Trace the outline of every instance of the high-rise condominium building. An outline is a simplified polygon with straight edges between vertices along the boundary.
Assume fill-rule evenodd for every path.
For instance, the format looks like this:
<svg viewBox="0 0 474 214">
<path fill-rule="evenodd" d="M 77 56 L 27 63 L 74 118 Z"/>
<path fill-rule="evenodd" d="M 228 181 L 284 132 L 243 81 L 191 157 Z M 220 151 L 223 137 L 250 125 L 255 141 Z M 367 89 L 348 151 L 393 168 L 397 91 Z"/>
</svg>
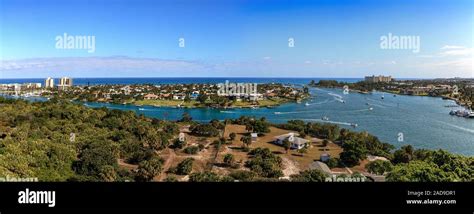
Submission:
<svg viewBox="0 0 474 214">
<path fill-rule="evenodd" d="M 54 86 L 54 79 L 50 77 L 48 77 L 45 81 L 45 88 L 53 88 Z"/>
<path fill-rule="evenodd" d="M 72 86 L 73 84 L 72 78 L 68 77 L 62 77 L 59 82 L 58 88 L 59 90 L 63 90 L 67 88 Z"/>
<path fill-rule="evenodd" d="M 392 77 L 390 76 L 385 76 L 381 75 L 377 76 L 373 75 L 371 76 L 367 76 L 365 77 L 365 81 L 370 82 L 390 82 L 392 81 Z"/>
</svg>

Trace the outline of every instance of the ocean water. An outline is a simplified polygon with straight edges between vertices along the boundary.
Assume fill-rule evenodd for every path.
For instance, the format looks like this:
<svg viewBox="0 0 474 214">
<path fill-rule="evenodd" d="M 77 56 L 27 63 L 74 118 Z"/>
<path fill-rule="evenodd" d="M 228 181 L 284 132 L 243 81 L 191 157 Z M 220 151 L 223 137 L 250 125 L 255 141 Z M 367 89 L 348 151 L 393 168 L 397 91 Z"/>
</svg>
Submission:
<svg viewBox="0 0 474 214">
<path fill-rule="evenodd" d="M 214 119 L 238 118 L 242 115 L 265 117 L 273 123 L 283 123 L 289 120 L 298 119 L 306 121 L 322 122 L 336 124 L 342 127 L 357 131 L 367 131 L 376 136 L 381 140 L 399 147 L 403 145 L 410 144 L 416 148 L 437 149 L 444 149 L 454 153 L 472 156 L 474 155 L 474 119 L 463 118 L 449 115 L 449 111 L 453 109 L 461 109 L 461 107 L 447 108 L 446 105 L 454 105 L 454 101 L 431 97 L 394 95 L 380 92 L 370 94 L 350 93 L 345 95 L 341 89 L 330 89 L 310 88 L 311 98 L 302 103 L 289 103 L 273 108 L 243 109 L 181 108 L 125 105 L 101 103 L 83 103 L 89 107 L 97 108 L 103 106 L 111 109 L 128 110 L 150 117 L 172 120 L 180 119 L 184 112 L 188 113 L 197 121 L 207 121 Z M 75 83 L 79 84 L 86 81 L 90 84 L 117 84 L 150 83 L 156 84 L 163 83 L 190 83 L 194 82 L 205 83 L 218 83 L 227 80 L 234 82 L 276 82 L 287 83 L 296 85 L 309 83 L 312 78 L 256 78 L 181 78 L 177 79 L 167 78 L 147 79 L 134 78 L 126 80 L 110 79 L 100 79 L 92 81 L 92 79 L 75 79 Z M 339 79 L 340 81 L 353 82 L 360 79 Z M 326 116 L 329 120 L 321 120 Z M 350 126 L 357 123 L 357 127 Z"/>
<path fill-rule="evenodd" d="M 210 83 L 214 84 L 219 83 L 225 83 L 226 79 L 230 82 L 245 83 L 272 83 L 297 84 L 308 84 L 312 80 L 318 81 L 319 80 L 334 80 L 346 82 L 356 82 L 362 80 L 362 78 L 257 78 L 235 77 L 197 77 L 175 78 L 171 77 L 169 78 L 73 78 L 73 83 L 76 85 L 87 85 L 110 84 L 173 84 Z M 0 84 L 5 83 L 44 83 L 45 79 L 33 78 L 25 78 L 23 79 L 0 79 Z M 59 78 L 55 78 L 55 83 L 59 82 Z"/>
</svg>

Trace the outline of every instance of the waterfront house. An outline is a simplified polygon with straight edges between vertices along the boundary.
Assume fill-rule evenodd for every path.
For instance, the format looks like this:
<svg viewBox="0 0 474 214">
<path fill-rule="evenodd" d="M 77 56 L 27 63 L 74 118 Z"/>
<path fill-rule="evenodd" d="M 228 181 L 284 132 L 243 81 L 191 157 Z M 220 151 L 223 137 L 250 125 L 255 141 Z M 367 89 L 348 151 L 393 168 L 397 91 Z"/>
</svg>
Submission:
<svg viewBox="0 0 474 214">
<path fill-rule="evenodd" d="M 159 98 L 159 96 L 154 94 L 146 94 L 144 97 L 145 100 L 154 100 Z"/>
<path fill-rule="evenodd" d="M 281 135 L 275 137 L 275 139 L 274 143 L 279 145 L 283 145 L 283 141 L 284 142 L 286 138 L 291 144 L 290 148 L 293 149 L 301 149 L 305 147 L 309 146 L 309 140 L 304 139 L 299 137 L 297 137 L 295 133 L 290 132 L 290 133 L 285 134 Z"/>
<path fill-rule="evenodd" d="M 174 94 L 173 97 L 174 100 L 184 100 L 185 98 L 185 94 L 179 93 L 178 94 Z"/>
<path fill-rule="evenodd" d="M 166 99 L 170 98 L 171 94 L 167 93 L 162 94 L 160 95 L 161 97 L 161 99 Z"/>
</svg>

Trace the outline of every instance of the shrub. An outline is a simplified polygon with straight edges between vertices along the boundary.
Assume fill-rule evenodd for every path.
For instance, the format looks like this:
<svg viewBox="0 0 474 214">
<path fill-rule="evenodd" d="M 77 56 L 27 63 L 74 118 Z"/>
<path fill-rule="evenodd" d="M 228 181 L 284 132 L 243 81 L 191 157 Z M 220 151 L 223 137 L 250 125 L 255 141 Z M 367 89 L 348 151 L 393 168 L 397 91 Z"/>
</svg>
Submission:
<svg viewBox="0 0 474 214">
<path fill-rule="evenodd" d="M 383 175 L 386 171 L 387 172 L 391 171 L 393 166 L 392 165 L 389 161 L 377 160 L 374 161 L 369 163 L 365 166 L 368 171 L 368 172 L 379 175 Z"/>
<path fill-rule="evenodd" d="M 188 175 L 192 170 L 192 168 L 194 160 L 193 158 L 187 158 L 185 159 L 177 165 L 176 170 L 176 174 L 183 175 Z"/>
<path fill-rule="evenodd" d="M 199 147 L 197 146 L 190 146 L 184 149 L 185 154 L 186 153 L 189 154 L 197 154 L 199 150 Z"/>
<path fill-rule="evenodd" d="M 227 154 L 225 155 L 223 160 L 226 165 L 228 166 L 232 166 L 234 163 L 234 156 L 231 154 Z"/>
<path fill-rule="evenodd" d="M 196 173 L 192 173 L 190 176 L 189 181 L 192 182 L 217 182 L 221 181 L 221 180 L 220 176 L 213 172 L 200 172 Z"/>
</svg>

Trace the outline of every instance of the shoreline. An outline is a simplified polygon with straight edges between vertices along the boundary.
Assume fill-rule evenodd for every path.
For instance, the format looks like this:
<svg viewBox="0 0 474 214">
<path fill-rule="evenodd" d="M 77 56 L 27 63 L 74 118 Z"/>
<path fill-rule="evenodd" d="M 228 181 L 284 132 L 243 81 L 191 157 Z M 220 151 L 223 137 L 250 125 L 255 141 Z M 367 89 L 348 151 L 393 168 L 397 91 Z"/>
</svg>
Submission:
<svg viewBox="0 0 474 214">
<path fill-rule="evenodd" d="M 404 94 L 394 91 L 386 90 L 377 90 L 375 91 L 387 93 L 395 95 L 406 96 L 423 97 L 427 97 L 440 98 L 444 100 L 450 100 L 455 101 L 456 105 L 457 105 L 466 109 L 467 110 L 474 110 L 474 109 L 471 109 L 467 103 L 463 102 L 462 102 L 457 98 L 452 97 L 443 95 L 435 96 L 431 96 L 427 94 L 420 95 L 416 95 Z M 349 89 L 349 91 L 353 91 L 357 93 L 364 94 L 370 94 L 373 92 L 369 91 L 364 91 L 356 89 Z M 331 88 L 342 89 L 342 87 L 325 87 L 310 85 L 310 87 L 319 88 Z"/>
</svg>

